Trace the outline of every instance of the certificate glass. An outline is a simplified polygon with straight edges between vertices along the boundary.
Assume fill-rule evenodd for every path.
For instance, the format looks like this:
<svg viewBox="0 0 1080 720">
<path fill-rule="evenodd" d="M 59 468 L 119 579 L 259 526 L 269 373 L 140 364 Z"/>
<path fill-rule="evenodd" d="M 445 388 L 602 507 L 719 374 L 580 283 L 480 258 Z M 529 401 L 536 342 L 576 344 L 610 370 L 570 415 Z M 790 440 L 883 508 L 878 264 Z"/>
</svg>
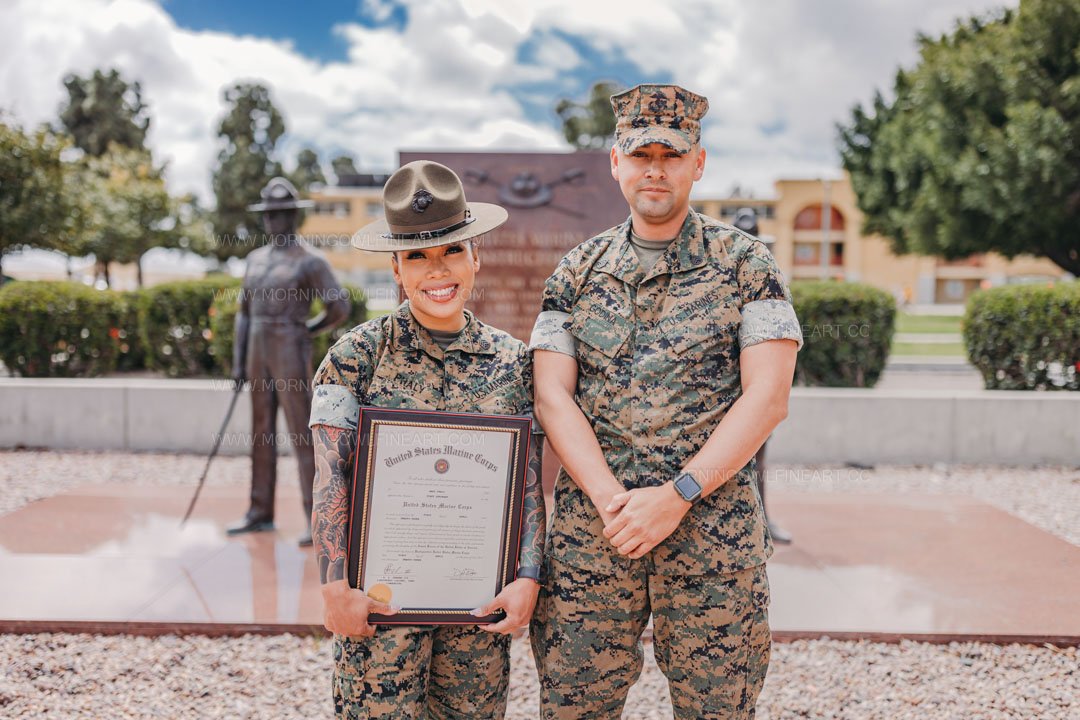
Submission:
<svg viewBox="0 0 1080 720">
<path fill-rule="evenodd" d="M 370 621 L 380 624 L 465 624 L 497 621 L 502 614 L 479 618 L 468 611 L 489 603 L 515 575 L 518 554 L 531 421 L 528 417 L 402 410 L 364 407 L 360 412 L 356 458 L 353 476 L 348 556 L 350 585 L 401 608 L 395 615 L 371 614 Z"/>
</svg>

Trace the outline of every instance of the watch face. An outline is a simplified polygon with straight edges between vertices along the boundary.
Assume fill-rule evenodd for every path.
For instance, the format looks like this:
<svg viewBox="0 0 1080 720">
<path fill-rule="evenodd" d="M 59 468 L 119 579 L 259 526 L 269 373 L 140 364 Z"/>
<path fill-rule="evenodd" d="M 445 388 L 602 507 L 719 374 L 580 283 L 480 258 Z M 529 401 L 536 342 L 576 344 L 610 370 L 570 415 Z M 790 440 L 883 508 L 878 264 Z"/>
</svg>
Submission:
<svg viewBox="0 0 1080 720">
<path fill-rule="evenodd" d="M 675 482 L 676 487 L 685 498 L 689 500 L 697 495 L 701 492 L 701 487 L 693 477 L 687 473 L 678 477 Z"/>
</svg>

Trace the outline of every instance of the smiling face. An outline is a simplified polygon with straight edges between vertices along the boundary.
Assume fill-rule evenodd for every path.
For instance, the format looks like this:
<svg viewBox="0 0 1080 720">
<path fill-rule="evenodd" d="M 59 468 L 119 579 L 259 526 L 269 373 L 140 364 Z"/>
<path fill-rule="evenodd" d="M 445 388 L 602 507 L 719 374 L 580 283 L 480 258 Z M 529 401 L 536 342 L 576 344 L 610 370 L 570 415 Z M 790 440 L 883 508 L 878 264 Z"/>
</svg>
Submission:
<svg viewBox="0 0 1080 720">
<path fill-rule="evenodd" d="M 611 171 L 630 207 L 636 232 L 649 239 L 668 239 L 678 231 L 689 209 L 689 198 L 693 183 L 702 177 L 706 152 L 698 145 L 693 146 L 687 154 L 680 154 L 668 146 L 658 143 L 652 143 L 637 148 L 627 154 L 616 146 L 611 151 Z M 661 236 L 652 238 L 649 229 L 655 229 Z M 664 235 L 671 225 L 675 225 L 674 232 Z"/>
<path fill-rule="evenodd" d="M 464 307 L 467 299 L 471 297 L 476 273 L 480 267 L 479 254 L 471 241 L 465 241 L 436 247 L 394 252 L 392 263 L 395 280 L 403 289 L 410 302 L 411 311 L 418 322 L 429 329 L 452 332 L 462 329 L 465 325 Z"/>
</svg>

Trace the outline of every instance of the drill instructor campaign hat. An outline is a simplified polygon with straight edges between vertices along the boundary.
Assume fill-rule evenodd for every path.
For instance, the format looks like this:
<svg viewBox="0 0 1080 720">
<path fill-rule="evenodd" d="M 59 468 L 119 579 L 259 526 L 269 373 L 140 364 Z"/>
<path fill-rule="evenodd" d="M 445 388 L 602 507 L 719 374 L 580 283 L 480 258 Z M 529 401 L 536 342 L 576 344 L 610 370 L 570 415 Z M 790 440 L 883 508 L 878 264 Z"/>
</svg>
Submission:
<svg viewBox="0 0 1080 720">
<path fill-rule="evenodd" d="M 262 202 L 248 206 L 247 210 L 258 212 L 307 208 L 314 206 L 314 202 L 300 199 L 300 194 L 292 183 L 283 177 L 275 177 L 270 180 L 260 193 Z"/>
<path fill-rule="evenodd" d="M 401 167 L 387 181 L 383 190 L 384 218 L 367 225 L 353 235 L 351 244 L 358 249 L 375 252 L 391 252 L 427 248 L 455 243 L 484 234 L 502 225 L 508 218 L 508 212 L 498 205 L 466 201 L 462 182 L 450 168 L 432 161 L 418 160 Z"/>
</svg>

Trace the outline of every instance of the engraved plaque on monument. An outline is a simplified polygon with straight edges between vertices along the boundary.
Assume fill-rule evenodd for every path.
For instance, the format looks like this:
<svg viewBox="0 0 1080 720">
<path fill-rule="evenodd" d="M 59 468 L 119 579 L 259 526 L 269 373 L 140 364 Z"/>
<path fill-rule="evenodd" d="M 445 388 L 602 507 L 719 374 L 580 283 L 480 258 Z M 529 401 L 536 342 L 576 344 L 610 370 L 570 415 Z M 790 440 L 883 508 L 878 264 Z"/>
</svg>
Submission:
<svg viewBox="0 0 1080 720">
<path fill-rule="evenodd" d="M 482 321 L 506 331 L 527 342 L 541 302 L 544 282 L 567 251 L 586 239 L 625 220 L 629 211 L 616 181 L 611 178 L 609 156 L 606 152 L 588 151 L 568 153 L 450 152 L 402 151 L 399 160 L 402 165 L 418 159 L 434 160 L 453 169 L 463 180 L 469 200 L 496 203 L 510 211 L 508 223 L 481 239 L 480 256 L 482 267 L 470 306 Z"/>
</svg>

